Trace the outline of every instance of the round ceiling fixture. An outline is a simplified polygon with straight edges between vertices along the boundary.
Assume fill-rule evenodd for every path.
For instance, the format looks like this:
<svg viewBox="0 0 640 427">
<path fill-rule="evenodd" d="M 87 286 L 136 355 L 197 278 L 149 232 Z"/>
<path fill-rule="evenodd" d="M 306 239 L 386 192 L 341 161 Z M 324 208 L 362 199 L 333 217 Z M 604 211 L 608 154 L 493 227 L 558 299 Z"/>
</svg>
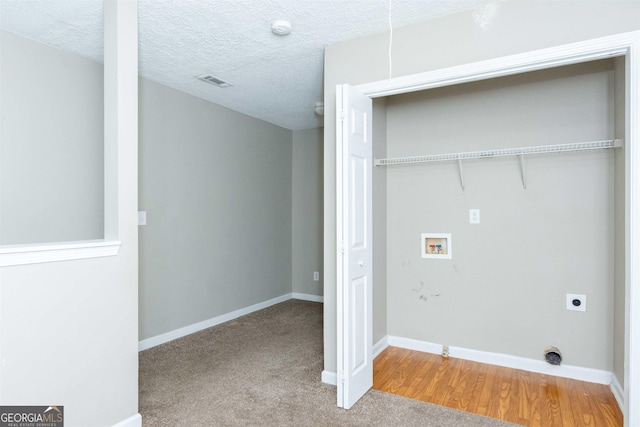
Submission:
<svg viewBox="0 0 640 427">
<path fill-rule="evenodd" d="M 272 33 L 276 35 L 283 36 L 287 35 L 291 33 L 292 27 L 290 22 L 285 20 L 277 20 L 272 23 L 271 29 Z"/>
</svg>

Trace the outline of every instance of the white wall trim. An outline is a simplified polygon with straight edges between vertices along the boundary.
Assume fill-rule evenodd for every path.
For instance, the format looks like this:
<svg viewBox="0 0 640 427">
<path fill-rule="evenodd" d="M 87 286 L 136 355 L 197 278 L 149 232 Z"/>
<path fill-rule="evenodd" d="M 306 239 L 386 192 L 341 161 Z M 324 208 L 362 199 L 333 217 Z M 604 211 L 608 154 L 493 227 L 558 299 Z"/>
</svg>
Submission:
<svg viewBox="0 0 640 427">
<path fill-rule="evenodd" d="M 440 354 L 442 351 L 442 345 L 432 343 L 428 342 L 394 336 L 387 336 L 388 345 L 391 346 L 398 347 L 413 350 L 436 354 Z"/>
<path fill-rule="evenodd" d="M 626 299 L 625 322 L 625 352 L 624 387 L 623 398 L 624 404 L 622 410 L 626 427 L 640 425 L 640 406 L 636 403 L 640 401 L 640 261 L 640 199 L 639 195 L 640 161 L 640 75 L 640 32 L 636 32 L 633 41 L 627 42 L 630 46 L 626 62 L 627 103 L 626 108 L 626 150 L 625 161 L 626 165 L 625 190 L 626 210 L 625 215 L 626 239 L 625 262 L 626 274 L 625 293 Z"/>
<path fill-rule="evenodd" d="M 629 45 L 634 42 L 637 32 L 630 32 L 616 35 L 538 50 L 435 70 L 384 80 L 361 84 L 356 86 L 357 90 L 372 97 L 381 97 L 470 82 L 577 63 L 586 62 L 610 57 L 626 55 Z"/>
<path fill-rule="evenodd" d="M 552 365 L 542 360 L 538 360 L 504 354 L 487 352 L 451 346 L 449 348 L 449 356 L 462 359 L 527 371 L 583 381 L 608 385 L 611 384 L 612 376 L 610 371 L 601 370 L 568 365 Z"/>
<path fill-rule="evenodd" d="M 141 351 L 157 346 L 211 327 L 263 309 L 282 302 L 292 299 L 292 294 L 291 293 L 243 308 L 203 321 L 197 323 L 173 330 L 172 331 L 143 340 L 138 343 L 138 350 Z"/>
<path fill-rule="evenodd" d="M 0 267 L 12 266 L 51 262 L 84 259 L 111 256 L 116 256 L 121 245 L 121 241 L 95 240 L 87 241 L 62 242 L 39 244 L 11 245 L 0 245 Z"/>
<path fill-rule="evenodd" d="M 324 297 L 322 296 L 309 294 L 292 292 L 292 298 L 295 299 L 307 301 L 323 303 L 324 301 Z"/>
<path fill-rule="evenodd" d="M 612 373 L 611 377 L 611 381 L 610 388 L 616 400 L 621 411 L 624 412 L 624 390 L 619 381 L 616 375 Z"/>
<path fill-rule="evenodd" d="M 321 377 L 321 381 L 324 383 L 336 386 L 337 384 L 337 374 L 334 372 L 323 370 Z"/>
<path fill-rule="evenodd" d="M 589 382 L 610 385 L 613 377 L 612 373 L 608 371 L 580 367 L 568 365 L 563 365 L 557 366 L 551 365 L 542 360 L 537 360 L 504 354 L 468 349 L 460 347 L 449 346 L 449 357 L 473 361 L 515 369 Z M 434 343 L 421 341 L 399 337 L 389 336 L 388 339 L 389 345 L 414 350 L 437 354 L 441 354 L 443 345 Z"/>
<path fill-rule="evenodd" d="M 388 336 L 386 336 L 381 339 L 375 344 L 374 344 L 372 352 L 373 354 L 372 358 L 374 359 L 385 349 L 389 346 L 388 340 Z"/>
<path fill-rule="evenodd" d="M 141 415 L 138 413 L 134 415 L 113 425 L 112 427 L 141 427 L 142 425 L 142 419 Z"/>
</svg>

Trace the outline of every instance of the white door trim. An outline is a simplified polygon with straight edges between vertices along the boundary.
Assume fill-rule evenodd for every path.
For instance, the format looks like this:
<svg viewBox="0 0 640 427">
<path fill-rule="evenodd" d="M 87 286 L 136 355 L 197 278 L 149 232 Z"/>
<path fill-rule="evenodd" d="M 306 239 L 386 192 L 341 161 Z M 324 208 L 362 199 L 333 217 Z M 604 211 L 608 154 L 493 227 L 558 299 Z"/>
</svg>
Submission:
<svg viewBox="0 0 640 427">
<path fill-rule="evenodd" d="M 342 316 L 344 309 L 340 285 L 344 279 L 344 253 L 345 249 L 344 245 L 343 190 L 343 138 L 338 136 L 342 131 L 342 109 L 340 104 L 341 94 L 340 95 L 341 88 L 339 85 L 336 89 L 337 106 L 336 111 L 336 220 L 336 326 L 336 346 L 337 368 L 336 376 L 337 394 L 337 403 L 338 407 L 343 407 L 342 403 L 344 400 L 344 369 L 342 360 L 344 356 L 344 333 L 347 327 Z"/>
<path fill-rule="evenodd" d="M 640 31 L 632 32 L 523 53 L 434 70 L 396 78 L 371 82 L 355 86 L 357 90 L 373 98 L 405 93 L 475 81 L 522 73 L 611 57 L 628 55 L 637 44 Z"/>
<path fill-rule="evenodd" d="M 626 56 L 626 92 L 628 97 L 626 101 L 625 150 L 626 175 L 625 179 L 626 203 L 625 222 L 627 233 L 626 249 L 625 356 L 624 397 L 625 404 L 623 410 L 626 427 L 640 425 L 640 404 L 631 405 L 630 402 L 640 402 L 640 261 L 640 212 L 640 96 L 640 30 L 606 37 L 477 62 L 460 65 L 393 79 L 372 82 L 356 86 L 357 90 L 373 98 L 480 80 L 617 56 Z M 338 203 L 341 196 L 338 189 Z"/>
</svg>

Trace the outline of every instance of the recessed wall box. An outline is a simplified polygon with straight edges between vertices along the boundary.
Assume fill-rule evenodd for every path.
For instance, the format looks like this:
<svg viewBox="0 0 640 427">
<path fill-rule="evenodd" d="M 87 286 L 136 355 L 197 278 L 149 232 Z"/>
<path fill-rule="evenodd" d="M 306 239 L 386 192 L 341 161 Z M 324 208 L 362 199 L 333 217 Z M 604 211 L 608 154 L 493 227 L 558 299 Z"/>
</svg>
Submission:
<svg viewBox="0 0 640 427">
<path fill-rule="evenodd" d="M 452 259 L 452 243 L 451 234 L 447 233 L 421 233 L 421 254 L 422 258 L 445 259 Z"/>
</svg>

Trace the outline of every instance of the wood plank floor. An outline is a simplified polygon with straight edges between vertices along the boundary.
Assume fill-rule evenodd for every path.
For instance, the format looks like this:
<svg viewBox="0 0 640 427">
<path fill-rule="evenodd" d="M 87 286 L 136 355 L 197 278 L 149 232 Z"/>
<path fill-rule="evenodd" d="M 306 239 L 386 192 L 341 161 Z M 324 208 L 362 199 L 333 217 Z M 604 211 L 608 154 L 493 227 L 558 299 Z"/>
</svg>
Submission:
<svg viewBox="0 0 640 427">
<path fill-rule="evenodd" d="M 486 416 L 526 426 L 563 427 L 573 426 L 588 427 L 623 426 L 623 417 L 609 386 L 562 378 L 453 358 L 444 358 L 438 355 L 392 347 L 388 347 L 374 360 L 374 389 Z"/>
</svg>

